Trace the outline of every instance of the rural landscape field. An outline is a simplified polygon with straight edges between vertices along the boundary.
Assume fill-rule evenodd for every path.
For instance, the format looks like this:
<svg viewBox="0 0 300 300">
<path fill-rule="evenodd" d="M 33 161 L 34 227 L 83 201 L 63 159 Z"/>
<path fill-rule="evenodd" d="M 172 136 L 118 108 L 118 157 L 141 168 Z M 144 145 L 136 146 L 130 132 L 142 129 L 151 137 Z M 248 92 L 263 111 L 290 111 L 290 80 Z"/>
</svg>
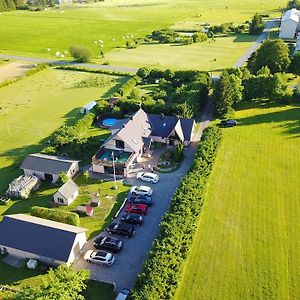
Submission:
<svg viewBox="0 0 300 300">
<path fill-rule="evenodd" d="M 106 0 L 102 1 L 60 0 L 0 0 L 0 299 L 17 300 L 53 299 L 63 300 L 177 300 L 300 299 L 300 229 L 299 225 L 300 209 L 300 0 L 187 0 Z"/>
<path fill-rule="evenodd" d="M 178 299 L 297 299 L 300 294 L 299 287 L 299 252 L 298 224 L 299 206 L 298 199 L 300 191 L 297 182 L 300 164 L 299 149 L 299 138 L 300 134 L 299 119 L 300 105 L 276 107 L 272 106 L 261 108 L 256 107 L 239 110 L 236 115 L 240 123 L 238 130 L 224 130 L 224 140 L 218 155 L 210 183 L 195 239 L 176 298 Z"/>
</svg>

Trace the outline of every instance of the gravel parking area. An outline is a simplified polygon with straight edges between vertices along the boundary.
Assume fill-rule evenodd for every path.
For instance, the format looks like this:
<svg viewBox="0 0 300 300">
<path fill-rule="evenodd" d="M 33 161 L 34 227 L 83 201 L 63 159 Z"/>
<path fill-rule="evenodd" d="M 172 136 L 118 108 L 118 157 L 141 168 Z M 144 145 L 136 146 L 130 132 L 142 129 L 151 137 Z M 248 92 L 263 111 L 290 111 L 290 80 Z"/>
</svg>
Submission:
<svg viewBox="0 0 300 300">
<path fill-rule="evenodd" d="M 117 254 L 115 263 L 110 267 L 86 263 L 83 258 L 84 253 L 88 250 L 93 249 L 93 239 L 87 243 L 77 258 L 74 263 L 75 269 L 84 268 L 90 270 L 92 279 L 115 284 L 117 293 L 124 288 L 133 288 L 138 274 L 142 271 L 143 263 L 147 256 L 148 252 L 151 248 L 153 241 L 159 232 L 159 226 L 162 218 L 168 208 L 173 194 L 193 163 L 194 155 L 198 145 L 202 131 L 210 123 L 212 112 L 212 104 L 208 102 L 203 111 L 200 126 L 194 137 L 194 141 L 191 146 L 185 149 L 185 158 L 180 168 L 174 172 L 166 174 L 160 174 L 160 181 L 156 184 L 150 184 L 138 181 L 134 178 L 128 178 L 123 182 L 133 185 L 147 185 L 153 187 L 153 205 L 149 208 L 148 213 L 145 217 L 143 226 L 136 227 L 136 233 L 133 237 L 128 239 L 119 237 L 124 243 L 123 249 Z M 154 166 L 154 160 L 158 160 L 160 154 L 158 150 L 149 161 Z M 124 213 L 121 212 L 119 218 Z"/>
<path fill-rule="evenodd" d="M 196 146 L 194 144 L 185 150 L 185 154 L 186 158 L 182 164 L 180 169 L 175 172 L 167 174 L 160 174 L 160 181 L 156 184 L 151 184 L 139 181 L 134 178 L 128 178 L 123 182 L 133 185 L 147 185 L 153 187 L 153 200 L 154 204 L 149 209 L 142 226 L 136 228 L 136 233 L 133 237 L 128 239 L 117 236 L 125 243 L 120 253 L 116 254 L 116 261 L 111 267 L 107 267 L 88 263 L 84 261 L 83 256 L 86 251 L 90 249 L 94 249 L 93 244 L 93 239 L 87 243 L 74 264 L 76 268 L 85 268 L 90 270 L 93 279 L 100 281 L 112 283 L 116 283 L 117 292 L 124 288 L 133 288 L 137 275 L 141 272 L 144 260 L 145 260 L 155 238 L 159 231 L 159 225 L 163 215 L 167 211 L 171 198 L 182 178 L 188 171 L 192 163 Z M 122 211 L 119 218 L 123 213 Z M 106 232 L 104 235 L 108 235 Z"/>
</svg>

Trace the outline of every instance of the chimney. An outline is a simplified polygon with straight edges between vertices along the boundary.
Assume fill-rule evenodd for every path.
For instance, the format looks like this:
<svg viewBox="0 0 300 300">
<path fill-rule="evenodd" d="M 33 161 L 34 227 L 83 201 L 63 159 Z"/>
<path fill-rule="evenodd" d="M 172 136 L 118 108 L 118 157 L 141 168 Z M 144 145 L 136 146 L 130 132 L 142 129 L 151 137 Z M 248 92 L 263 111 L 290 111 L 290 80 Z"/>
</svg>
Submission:
<svg viewBox="0 0 300 300">
<path fill-rule="evenodd" d="M 125 128 L 125 125 L 127 124 L 123 124 L 122 127 Z"/>
<path fill-rule="evenodd" d="M 130 120 L 133 121 L 133 116 L 130 116 Z"/>
</svg>

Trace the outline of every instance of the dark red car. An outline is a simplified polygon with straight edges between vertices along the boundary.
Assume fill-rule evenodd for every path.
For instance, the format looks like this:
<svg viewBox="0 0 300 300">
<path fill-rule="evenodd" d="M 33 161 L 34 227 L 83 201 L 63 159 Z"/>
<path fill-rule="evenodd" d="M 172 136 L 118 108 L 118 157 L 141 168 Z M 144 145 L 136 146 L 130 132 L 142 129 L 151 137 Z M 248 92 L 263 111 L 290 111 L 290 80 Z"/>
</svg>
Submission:
<svg viewBox="0 0 300 300">
<path fill-rule="evenodd" d="M 126 207 L 125 208 L 125 212 L 128 213 L 133 213 L 141 215 L 145 215 L 147 212 L 148 206 L 144 204 L 137 204 L 131 203 L 127 203 Z"/>
</svg>

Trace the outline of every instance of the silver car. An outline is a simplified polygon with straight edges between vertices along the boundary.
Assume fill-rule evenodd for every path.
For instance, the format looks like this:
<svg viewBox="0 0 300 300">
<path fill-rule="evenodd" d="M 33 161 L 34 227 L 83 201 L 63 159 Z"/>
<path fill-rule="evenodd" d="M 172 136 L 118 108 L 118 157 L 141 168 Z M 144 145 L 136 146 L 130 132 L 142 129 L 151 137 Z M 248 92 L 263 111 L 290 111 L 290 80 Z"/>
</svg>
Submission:
<svg viewBox="0 0 300 300">
<path fill-rule="evenodd" d="M 133 195 L 144 195 L 151 196 L 153 191 L 152 190 L 150 187 L 146 186 L 134 186 L 130 189 L 130 193 Z"/>
<path fill-rule="evenodd" d="M 139 180 L 152 183 L 157 183 L 159 180 L 159 176 L 157 174 L 148 172 L 139 172 L 136 177 Z"/>
<path fill-rule="evenodd" d="M 112 254 L 108 252 L 104 251 L 100 251 L 88 250 L 84 256 L 84 258 L 87 262 L 92 263 L 99 264 L 107 266 L 111 266 L 114 262 L 115 260 L 115 256 Z"/>
</svg>

